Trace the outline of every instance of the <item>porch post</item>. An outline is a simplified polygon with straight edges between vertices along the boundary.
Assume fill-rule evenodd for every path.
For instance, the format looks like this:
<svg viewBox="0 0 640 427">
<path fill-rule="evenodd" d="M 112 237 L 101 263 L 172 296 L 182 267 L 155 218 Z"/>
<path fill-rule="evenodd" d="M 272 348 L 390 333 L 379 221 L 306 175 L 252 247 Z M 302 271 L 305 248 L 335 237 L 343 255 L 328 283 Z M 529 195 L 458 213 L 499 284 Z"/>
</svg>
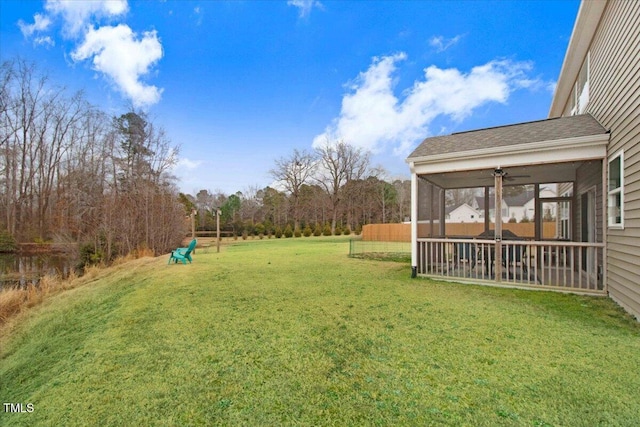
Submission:
<svg viewBox="0 0 640 427">
<path fill-rule="evenodd" d="M 439 198 L 440 198 L 439 206 L 440 210 L 439 214 L 440 220 L 439 232 L 440 236 L 444 237 L 446 233 L 445 227 L 446 219 L 446 209 L 445 205 L 446 201 L 445 192 L 446 191 L 444 188 L 440 188 Z"/>
<path fill-rule="evenodd" d="M 417 277 L 417 257 L 418 219 L 418 187 L 417 174 L 412 172 L 411 179 L 411 255 L 412 277 Z"/>
<path fill-rule="evenodd" d="M 504 171 L 499 167 L 494 170 L 495 184 L 495 262 L 495 278 L 496 282 L 500 283 L 502 279 L 502 214 L 501 210 L 502 196 L 502 188 Z"/>
<path fill-rule="evenodd" d="M 540 202 L 540 185 L 535 183 L 534 188 L 535 193 L 534 196 L 534 240 L 538 241 L 542 240 L 542 206 Z"/>
<path fill-rule="evenodd" d="M 487 232 L 490 230 L 490 204 L 489 191 L 490 187 L 484 187 L 484 221 L 484 231 Z"/>
</svg>

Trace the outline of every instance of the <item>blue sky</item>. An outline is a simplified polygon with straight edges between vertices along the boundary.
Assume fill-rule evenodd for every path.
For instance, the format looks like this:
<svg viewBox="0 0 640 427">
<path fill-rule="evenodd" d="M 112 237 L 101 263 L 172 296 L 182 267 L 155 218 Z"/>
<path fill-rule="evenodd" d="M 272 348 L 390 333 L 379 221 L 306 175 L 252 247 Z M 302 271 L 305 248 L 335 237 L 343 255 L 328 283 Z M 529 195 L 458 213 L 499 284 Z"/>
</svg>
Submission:
<svg viewBox="0 0 640 427">
<path fill-rule="evenodd" d="M 74 90 L 84 90 L 89 101 L 115 116 L 123 113 L 132 104 L 148 112 L 157 125 L 164 127 L 173 144 L 180 146 L 180 161 L 175 170 L 181 191 L 194 194 L 201 189 L 229 193 L 273 184 L 268 172 L 277 158 L 338 139 L 373 152 L 373 164 L 385 167 L 389 178 L 410 176 L 404 158 L 427 136 L 546 118 L 579 5 L 579 0 L 509 1 L 327 1 L 323 0 L 257 1 L 159 1 L 0 0 L 0 55 L 3 60 L 19 56 L 34 61 L 50 74 L 53 81 Z"/>
</svg>

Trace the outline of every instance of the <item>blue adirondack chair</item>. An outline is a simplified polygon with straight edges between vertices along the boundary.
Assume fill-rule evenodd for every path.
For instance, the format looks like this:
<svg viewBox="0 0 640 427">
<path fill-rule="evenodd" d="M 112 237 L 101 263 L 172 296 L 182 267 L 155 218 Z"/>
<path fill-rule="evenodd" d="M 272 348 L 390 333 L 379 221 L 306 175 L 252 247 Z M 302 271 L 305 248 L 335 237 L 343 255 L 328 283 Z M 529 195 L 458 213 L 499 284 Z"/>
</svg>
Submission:
<svg viewBox="0 0 640 427">
<path fill-rule="evenodd" d="M 168 264 L 170 264 L 172 260 L 176 263 L 180 260 L 184 265 L 188 260 L 191 264 L 192 260 L 191 254 L 195 248 L 197 243 L 197 239 L 193 239 L 187 248 L 177 248 L 176 250 L 172 251 L 169 259 Z"/>
</svg>

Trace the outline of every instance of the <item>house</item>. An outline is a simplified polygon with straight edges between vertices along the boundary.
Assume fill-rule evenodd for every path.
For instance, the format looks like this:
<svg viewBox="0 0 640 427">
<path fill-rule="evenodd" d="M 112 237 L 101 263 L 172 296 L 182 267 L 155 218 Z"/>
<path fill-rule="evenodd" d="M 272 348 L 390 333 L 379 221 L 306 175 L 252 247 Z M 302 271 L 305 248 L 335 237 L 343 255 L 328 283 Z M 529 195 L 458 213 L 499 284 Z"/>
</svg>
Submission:
<svg viewBox="0 0 640 427">
<path fill-rule="evenodd" d="M 466 203 L 462 203 L 461 205 L 457 206 L 453 206 L 447 209 L 447 214 L 446 221 L 450 222 L 459 223 L 478 222 L 481 220 L 481 216 L 480 212 L 472 207 Z"/>
<path fill-rule="evenodd" d="M 407 159 L 412 174 L 412 276 L 430 276 L 468 282 L 609 296 L 640 321 L 640 170 L 640 10 L 640 2 L 619 0 L 581 2 L 581 4 L 547 119 L 428 138 L 421 143 Z M 484 206 L 490 206 L 491 199 L 497 211 L 502 211 L 503 192 L 513 185 L 525 186 L 534 193 L 535 236 L 530 241 L 504 231 L 502 216 L 493 220 L 484 215 L 484 233 L 462 239 L 447 235 L 444 213 L 444 193 L 450 189 L 483 187 Z M 559 232 L 551 239 L 544 236 L 541 218 L 545 209 L 555 207 Z M 460 263 L 460 253 L 467 257 L 469 247 L 478 263 Z M 557 196 L 542 195 L 544 187 L 557 188 Z"/>
<path fill-rule="evenodd" d="M 533 190 L 518 191 L 514 194 L 504 195 L 502 203 L 502 222 L 520 222 L 532 220 L 535 214 L 535 196 Z M 472 203 L 472 207 L 480 212 L 482 218 L 484 218 L 486 209 L 484 202 L 484 197 L 477 196 Z M 548 187 L 544 187 L 540 189 L 540 198 L 551 198 L 556 196 L 555 191 Z M 556 206 L 546 206 L 543 212 L 543 218 L 555 218 L 556 214 Z M 494 219 L 495 211 L 494 199 L 489 198 L 489 217 Z"/>
</svg>

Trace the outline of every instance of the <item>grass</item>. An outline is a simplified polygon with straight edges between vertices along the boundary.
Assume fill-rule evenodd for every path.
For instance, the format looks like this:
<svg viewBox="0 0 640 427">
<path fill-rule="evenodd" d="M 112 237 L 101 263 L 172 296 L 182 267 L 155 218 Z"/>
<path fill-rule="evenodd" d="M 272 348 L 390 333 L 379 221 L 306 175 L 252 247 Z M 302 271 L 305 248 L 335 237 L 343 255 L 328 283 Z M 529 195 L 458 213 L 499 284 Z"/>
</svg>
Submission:
<svg viewBox="0 0 640 427">
<path fill-rule="evenodd" d="M 444 283 L 410 278 L 409 264 L 348 258 L 348 240 L 341 238 L 267 240 L 240 242 L 220 252 L 198 250 L 191 265 L 166 265 L 166 257 L 137 259 L 91 275 L 82 285 L 53 296 L 20 315 L 0 340 L 0 401 L 34 405 L 33 413 L 0 413 L 0 425 L 413 425 L 636 426 L 640 415 L 640 326 L 608 299 Z"/>
</svg>

